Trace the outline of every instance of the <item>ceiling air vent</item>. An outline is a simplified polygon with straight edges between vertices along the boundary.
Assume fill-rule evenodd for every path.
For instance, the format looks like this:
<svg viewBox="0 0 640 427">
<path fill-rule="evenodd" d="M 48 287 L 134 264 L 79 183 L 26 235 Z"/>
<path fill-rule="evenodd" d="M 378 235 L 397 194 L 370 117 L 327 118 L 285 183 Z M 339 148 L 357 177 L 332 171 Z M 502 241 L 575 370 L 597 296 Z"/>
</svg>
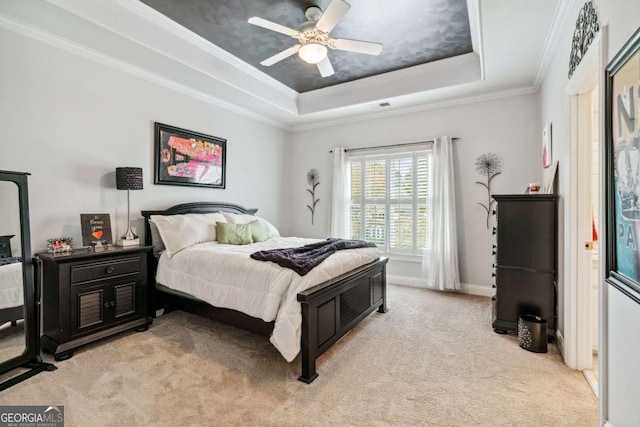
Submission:
<svg viewBox="0 0 640 427">
<path fill-rule="evenodd" d="M 372 109 L 376 109 L 389 107 L 392 105 L 388 102 L 380 102 L 382 103 L 369 104 L 368 106 Z"/>
</svg>

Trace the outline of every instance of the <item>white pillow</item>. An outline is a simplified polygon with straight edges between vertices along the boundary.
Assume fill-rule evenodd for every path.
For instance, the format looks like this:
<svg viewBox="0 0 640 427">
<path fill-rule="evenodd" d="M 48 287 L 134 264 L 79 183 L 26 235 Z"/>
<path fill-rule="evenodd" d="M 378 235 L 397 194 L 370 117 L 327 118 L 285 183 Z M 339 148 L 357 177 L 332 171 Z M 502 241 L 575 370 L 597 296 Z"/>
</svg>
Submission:
<svg viewBox="0 0 640 427">
<path fill-rule="evenodd" d="M 150 220 L 149 223 L 150 230 L 151 240 L 153 247 L 153 252 L 156 257 L 159 257 L 164 249 L 165 251 L 165 246 L 157 227 L 155 223 Z"/>
<path fill-rule="evenodd" d="M 241 214 L 237 214 L 226 212 L 222 212 L 228 222 L 234 224 L 246 224 L 256 220 L 256 219 L 260 221 L 265 227 L 269 233 L 269 237 L 279 237 L 280 234 L 276 227 L 263 218 L 256 215 Z"/>
<path fill-rule="evenodd" d="M 156 225 L 159 233 L 166 248 L 167 255 L 171 257 L 176 253 L 185 248 L 194 244 L 216 240 L 216 222 L 227 222 L 224 216 L 220 213 L 211 213 L 207 214 L 191 214 L 160 216 L 152 215 L 149 219 Z"/>
</svg>

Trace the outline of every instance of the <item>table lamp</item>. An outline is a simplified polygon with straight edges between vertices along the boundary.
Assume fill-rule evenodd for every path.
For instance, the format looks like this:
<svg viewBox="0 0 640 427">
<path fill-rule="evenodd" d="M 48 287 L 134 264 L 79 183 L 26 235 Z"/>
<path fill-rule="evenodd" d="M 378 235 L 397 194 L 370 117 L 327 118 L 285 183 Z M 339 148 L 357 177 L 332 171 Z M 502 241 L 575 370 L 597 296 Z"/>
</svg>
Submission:
<svg viewBox="0 0 640 427">
<path fill-rule="evenodd" d="M 139 241 L 138 236 L 134 234 L 131 228 L 130 211 L 130 190 L 143 190 L 143 179 L 142 168 L 134 167 L 118 167 L 116 170 L 116 186 L 118 190 L 127 190 L 127 217 L 128 227 L 126 232 L 117 242 L 117 246 L 126 246 L 139 245 Z"/>
</svg>

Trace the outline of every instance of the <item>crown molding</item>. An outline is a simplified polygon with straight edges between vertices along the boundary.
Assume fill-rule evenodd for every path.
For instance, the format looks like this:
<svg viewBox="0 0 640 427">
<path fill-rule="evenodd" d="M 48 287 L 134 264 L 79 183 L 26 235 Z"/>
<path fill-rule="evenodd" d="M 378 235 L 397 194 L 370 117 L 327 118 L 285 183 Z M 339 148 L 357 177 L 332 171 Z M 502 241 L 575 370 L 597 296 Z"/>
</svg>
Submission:
<svg viewBox="0 0 640 427">
<path fill-rule="evenodd" d="M 110 2 L 119 6 L 137 16 L 144 19 L 149 22 L 191 44 L 234 67 L 252 77 L 276 90 L 287 97 L 295 98 L 299 93 L 254 67 L 227 52 L 195 33 L 172 20 L 149 6 L 138 0 L 110 0 Z M 113 32 L 134 42 L 139 43 L 139 41 L 132 39 L 126 34 L 124 34 L 116 29 L 83 15 L 82 17 Z M 45 0 L 68 10 L 65 6 L 65 0 Z"/>
<path fill-rule="evenodd" d="M 568 24 L 570 18 L 569 13 L 578 0 L 560 0 L 557 4 L 551 25 L 544 43 L 541 55 L 540 55 L 533 80 L 533 87 L 537 90 L 540 88 L 544 80 L 546 73 L 561 40 L 561 36 Z"/>
<path fill-rule="evenodd" d="M 522 87 L 509 90 L 459 98 L 445 101 L 436 101 L 415 106 L 395 109 L 382 112 L 368 113 L 363 113 L 343 118 L 290 126 L 289 130 L 294 132 L 325 128 L 347 124 L 404 115 L 437 109 L 466 105 L 506 98 L 521 96 L 537 93 L 537 89 L 532 87 Z"/>
<path fill-rule="evenodd" d="M 447 88 L 467 83 L 480 81 L 480 62 L 477 53 L 472 52 L 465 54 L 429 63 L 414 66 L 382 74 L 372 76 L 339 85 L 332 86 L 301 94 L 297 99 L 298 112 L 301 117 L 330 110 L 366 104 L 413 94 L 423 93 L 431 90 Z"/>
<path fill-rule="evenodd" d="M 102 53 L 32 26 L 0 14 L 0 28 L 52 46 L 61 50 L 143 79 L 150 82 L 180 93 L 243 116 L 284 130 L 290 130 L 289 126 L 215 97 L 181 84 L 177 82 Z"/>
<path fill-rule="evenodd" d="M 473 51 L 479 56 L 480 70 L 480 80 L 485 81 L 484 54 L 484 44 L 482 30 L 481 4 L 479 0 L 467 0 L 467 6 L 469 19 L 470 31 L 472 41 Z"/>
</svg>

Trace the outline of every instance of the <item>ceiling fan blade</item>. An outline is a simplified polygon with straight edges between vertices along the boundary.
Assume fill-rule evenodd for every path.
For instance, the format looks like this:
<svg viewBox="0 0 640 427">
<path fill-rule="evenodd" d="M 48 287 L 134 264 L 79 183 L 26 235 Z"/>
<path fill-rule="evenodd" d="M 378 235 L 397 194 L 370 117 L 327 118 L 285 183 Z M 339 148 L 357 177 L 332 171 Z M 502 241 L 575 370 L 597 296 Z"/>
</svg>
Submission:
<svg viewBox="0 0 640 427">
<path fill-rule="evenodd" d="M 381 53 L 383 45 L 379 43 L 370 42 L 355 40 L 345 39 L 341 39 L 330 39 L 328 46 L 334 49 L 347 51 L 361 53 L 371 55 L 378 55 Z"/>
<path fill-rule="evenodd" d="M 318 63 L 317 64 L 318 69 L 322 77 L 326 77 L 330 76 L 334 74 L 334 70 L 328 56 Z"/>
<path fill-rule="evenodd" d="M 284 59 L 297 53 L 302 45 L 297 44 L 275 55 L 260 62 L 261 65 L 266 66 L 270 66 Z"/>
<path fill-rule="evenodd" d="M 332 0 L 326 9 L 316 25 L 317 28 L 322 31 L 328 33 L 335 27 L 340 20 L 349 10 L 351 6 L 347 2 L 343 0 Z"/>
<path fill-rule="evenodd" d="M 299 33 L 298 31 L 290 28 L 259 17 L 252 17 L 247 21 L 251 24 L 270 30 L 291 36 L 296 38 Z"/>
</svg>

